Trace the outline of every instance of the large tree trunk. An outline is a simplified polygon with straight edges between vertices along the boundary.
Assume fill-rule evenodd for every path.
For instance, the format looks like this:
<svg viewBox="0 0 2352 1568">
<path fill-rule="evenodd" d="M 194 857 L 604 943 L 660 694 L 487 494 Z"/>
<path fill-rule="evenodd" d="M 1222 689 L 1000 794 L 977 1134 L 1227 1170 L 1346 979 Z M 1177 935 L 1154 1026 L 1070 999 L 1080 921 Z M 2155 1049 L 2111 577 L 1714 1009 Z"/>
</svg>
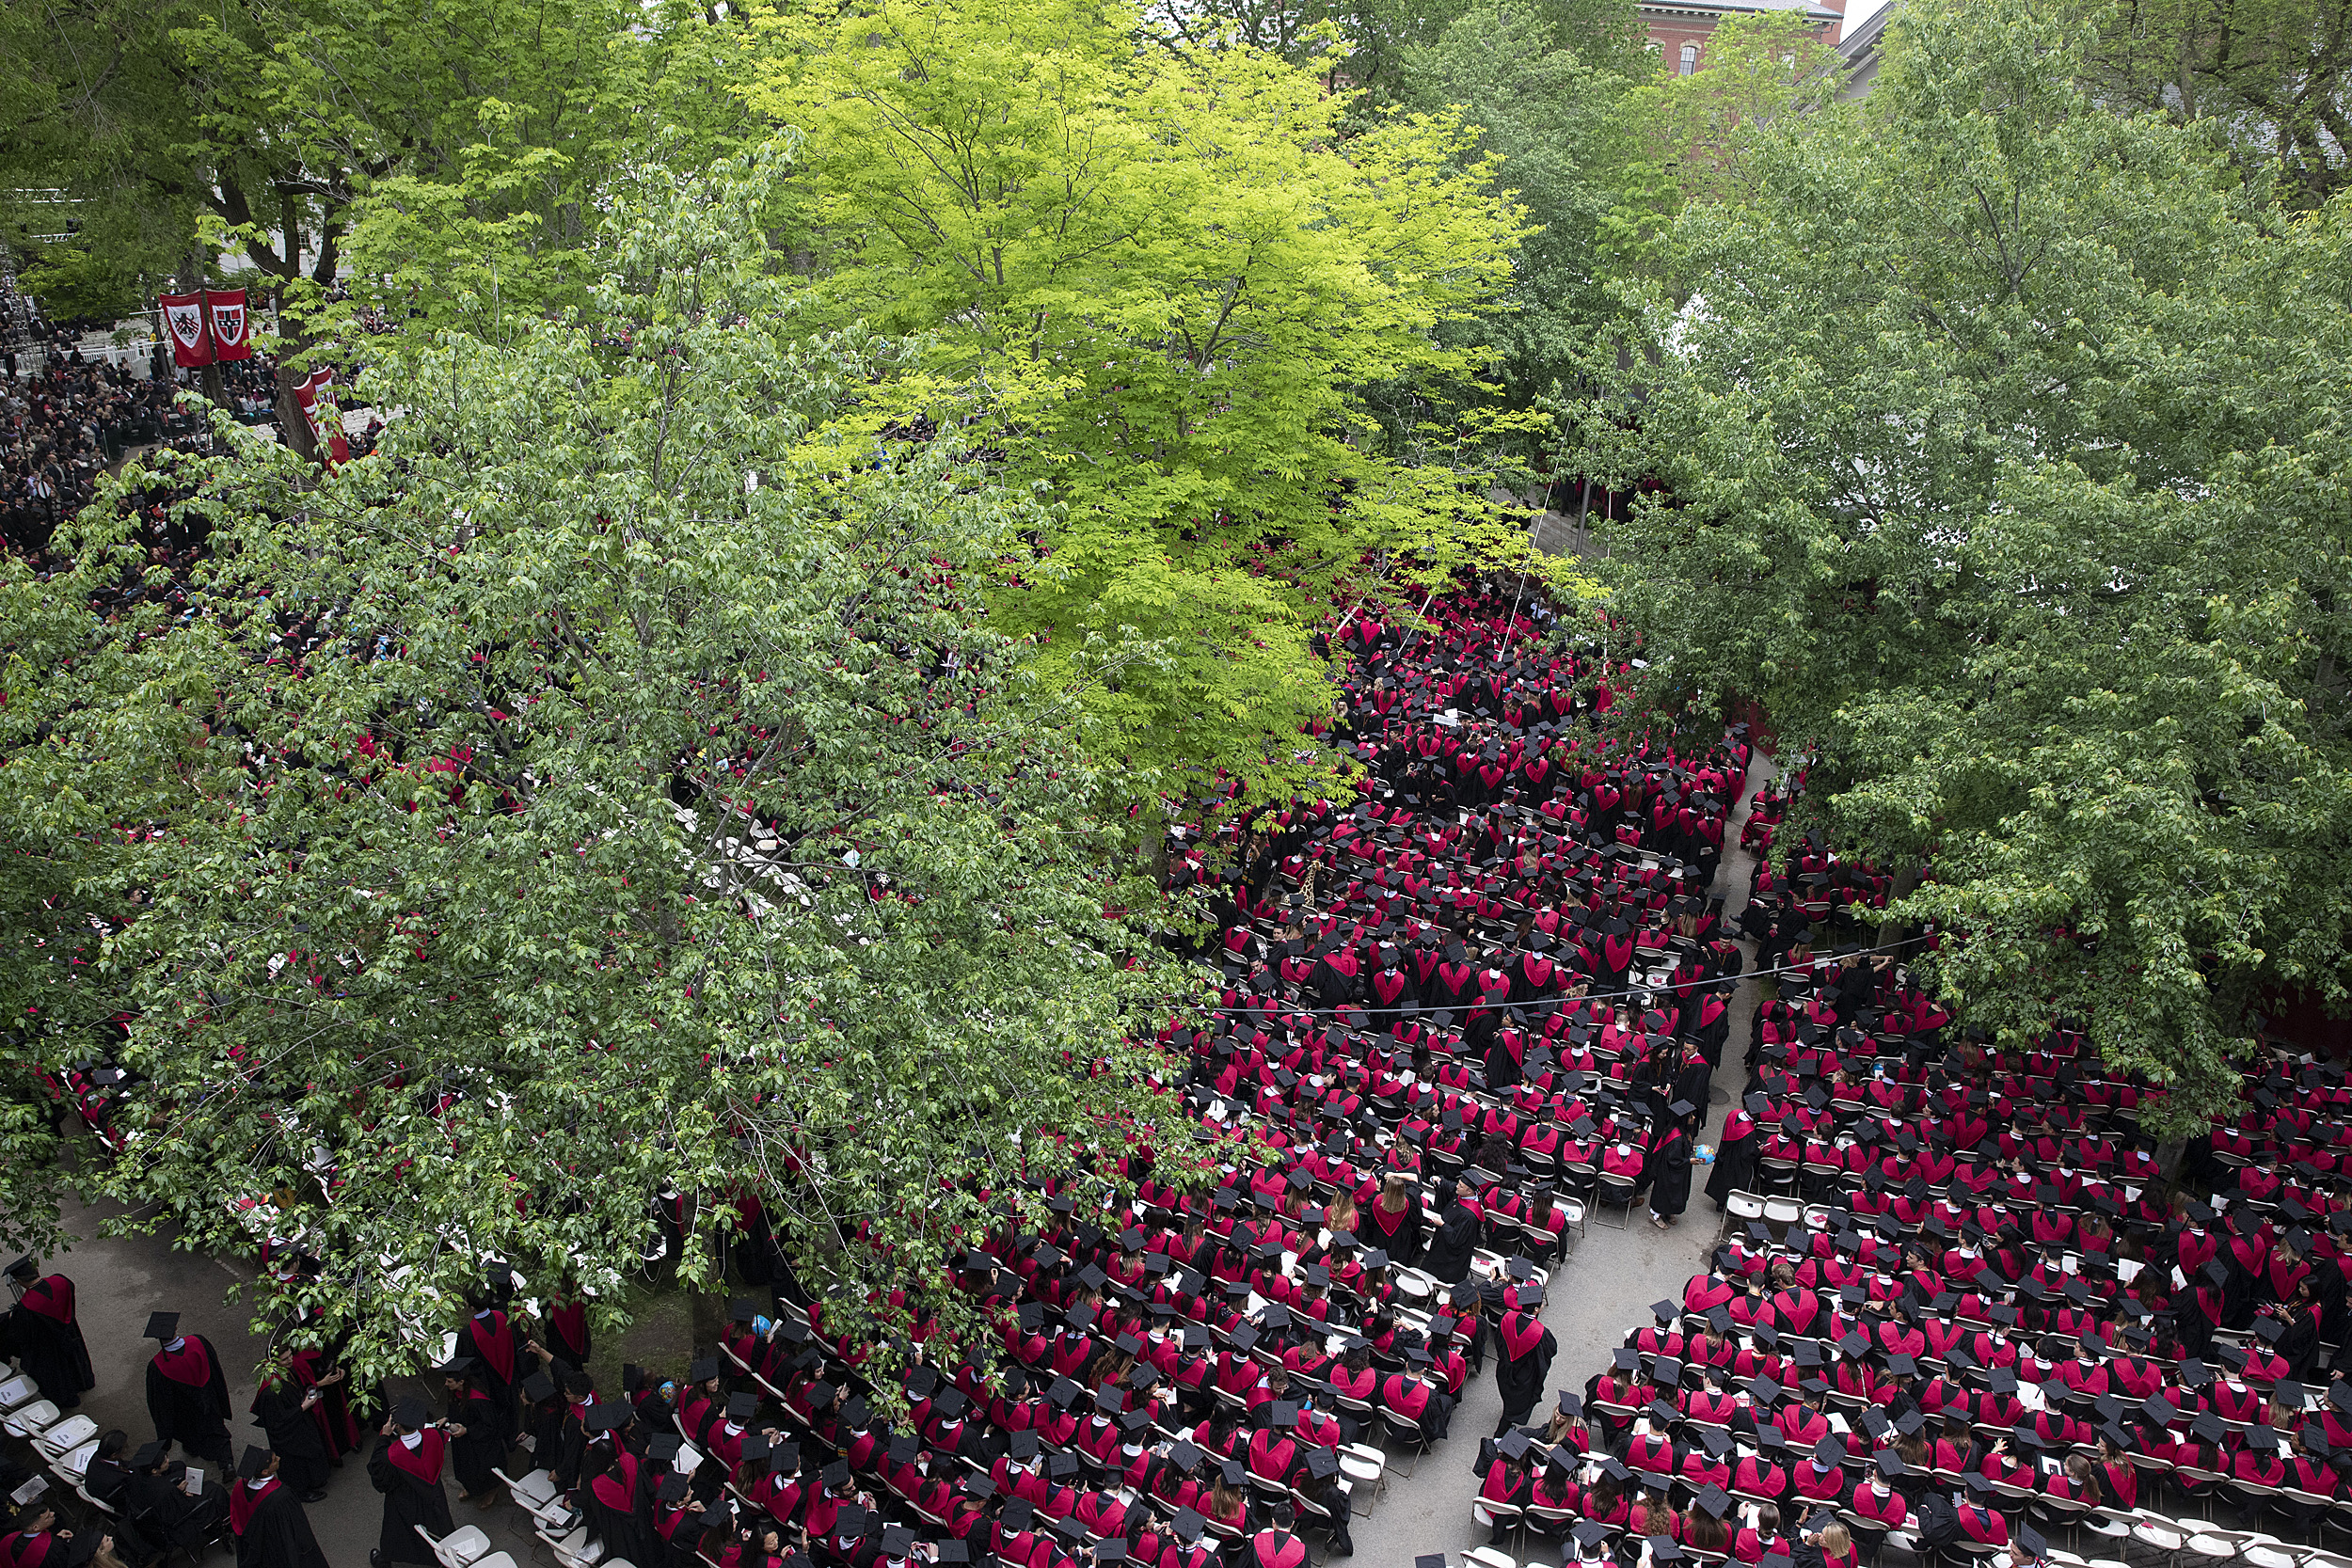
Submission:
<svg viewBox="0 0 2352 1568">
<path fill-rule="evenodd" d="M 289 320 L 283 309 L 284 284 L 281 280 L 274 290 L 278 300 L 280 341 L 275 368 L 278 411 L 282 439 L 290 449 L 307 459 L 320 460 L 319 445 L 308 417 L 295 398 L 295 388 L 308 372 L 296 372 L 288 368 L 288 360 L 306 351 L 313 341 L 301 325 Z"/>
</svg>

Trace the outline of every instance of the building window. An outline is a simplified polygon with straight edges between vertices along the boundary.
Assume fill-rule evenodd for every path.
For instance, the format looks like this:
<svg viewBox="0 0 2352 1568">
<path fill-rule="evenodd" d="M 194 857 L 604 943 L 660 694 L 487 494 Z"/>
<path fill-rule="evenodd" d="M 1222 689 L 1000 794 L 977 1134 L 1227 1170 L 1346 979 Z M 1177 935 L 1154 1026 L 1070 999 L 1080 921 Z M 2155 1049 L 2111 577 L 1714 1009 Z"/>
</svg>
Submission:
<svg viewBox="0 0 2352 1568">
<path fill-rule="evenodd" d="M 1685 42 L 1680 46 L 1678 73 L 1686 76 L 1694 73 L 1699 52 L 1697 44 L 1691 42 Z"/>
</svg>

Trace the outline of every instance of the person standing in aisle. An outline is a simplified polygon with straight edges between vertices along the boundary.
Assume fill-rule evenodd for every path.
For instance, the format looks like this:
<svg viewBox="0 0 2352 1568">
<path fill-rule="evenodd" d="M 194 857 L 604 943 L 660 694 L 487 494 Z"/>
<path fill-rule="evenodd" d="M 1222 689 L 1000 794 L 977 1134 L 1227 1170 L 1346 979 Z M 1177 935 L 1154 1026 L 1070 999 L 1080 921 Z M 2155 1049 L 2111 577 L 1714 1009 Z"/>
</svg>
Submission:
<svg viewBox="0 0 2352 1568">
<path fill-rule="evenodd" d="M 1545 1297 L 1541 1286 L 1530 1282 L 1509 1288 L 1510 1304 L 1497 1323 L 1497 1386 L 1502 1402 L 1502 1414 L 1494 1431 L 1495 1437 L 1526 1420 L 1543 1397 L 1549 1368 L 1557 1353 L 1557 1338 L 1541 1322 L 1538 1315 Z"/>
<path fill-rule="evenodd" d="M 24 1370 L 40 1387 L 41 1394 L 64 1411 L 79 1407 L 82 1393 L 94 1386 L 94 1377 L 86 1341 L 76 1321 L 74 1286 L 62 1273 L 41 1277 L 29 1255 L 12 1261 L 5 1272 L 15 1299 L 0 1333 L 0 1348 L 13 1349 Z"/>
<path fill-rule="evenodd" d="M 371 1568 L 381 1568 L 391 1562 L 434 1563 L 434 1552 L 416 1530 L 421 1526 L 437 1540 L 451 1534 L 454 1527 L 441 1479 L 447 1453 L 447 1437 L 441 1428 L 432 1422 L 423 1402 L 411 1397 L 402 1399 L 382 1429 L 367 1465 L 371 1481 L 385 1499 L 378 1545 L 370 1552 Z"/>
<path fill-rule="evenodd" d="M 188 1453 L 215 1462 L 225 1474 L 232 1460 L 227 1422 L 230 1408 L 220 1360 L 210 1341 L 200 1335 L 181 1335 L 177 1312 L 151 1313 L 143 1337 L 159 1341 L 160 1348 L 148 1366 L 146 1384 L 147 1402 L 159 1441 L 177 1444 Z"/>
</svg>

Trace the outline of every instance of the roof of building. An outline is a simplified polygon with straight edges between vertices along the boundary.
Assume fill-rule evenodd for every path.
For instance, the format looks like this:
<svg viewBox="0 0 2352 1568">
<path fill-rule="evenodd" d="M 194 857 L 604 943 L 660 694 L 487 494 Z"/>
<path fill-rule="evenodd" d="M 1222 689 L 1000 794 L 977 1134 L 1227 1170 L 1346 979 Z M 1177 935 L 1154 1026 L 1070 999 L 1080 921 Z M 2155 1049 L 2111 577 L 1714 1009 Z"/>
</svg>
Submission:
<svg viewBox="0 0 2352 1568">
<path fill-rule="evenodd" d="M 1715 19 L 1729 16 L 1789 10 L 1802 11 L 1811 22 L 1831 23 L 1838 22 L 1840 13 L 1810 0 L 1639 0 L 1638 10 L 1645 16 L 1675 16 Z"/>
<path fill-rule="evenodd" d="M 1878 52 L 1886 24 L 1898 7 L 1894 0 L 1888 0 L 1862 21 L 1842 30 L 1836 46 L 1851 67 L 1860 66 Z"/>
</svg>

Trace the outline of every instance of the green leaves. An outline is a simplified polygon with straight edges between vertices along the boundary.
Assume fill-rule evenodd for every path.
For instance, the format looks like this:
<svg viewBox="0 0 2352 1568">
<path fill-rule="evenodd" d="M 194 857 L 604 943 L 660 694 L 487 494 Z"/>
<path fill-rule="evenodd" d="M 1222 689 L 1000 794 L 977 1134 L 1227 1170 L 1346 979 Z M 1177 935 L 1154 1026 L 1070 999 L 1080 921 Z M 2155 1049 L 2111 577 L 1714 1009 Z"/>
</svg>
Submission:
<svg viewBox="0 0 2352 1568">
<path fill-rule="evenodd" d="M 1071 1167 L 1094 1132 L 1181 1151 L 1188 1132 L 1156 1122 L 1158 1052 L 1128 1040 L 1162 1019 L 1179 986 L 1126 909 L 1149 909 L 1114 784 L 1089 762 L 970 592 L 1030 515 L 974 474 L 955 443 L 886 441 L 831 417 L 902 352 L 858 331 L 818 335 L 761 236 L 776 166 L 756 155 L 675 188 L 657 179 L 621 192 L 588 327 L 512 326 L 505 343 L 420 332 L 375 345 L 368 391 L 400 409 L 381 453 L 316 483 L 294 458 L 246 440 L 206 481 L 215 545 L 190 620 L 167 633 L 161 610 L 79 630 L 80 689 L 53 693 L 5 768 L 87 784 L 149 832 L 120 847 L 79 839 L 75 896 L 141 911 L 99 966 L 131 1017 L 123 1058 L 142 1075 L 132 1146 L 103 1184 L 210 1246 L 297 1236 L 331 1265 L 304 1293 L 375 1369 L 403 1365 L 491 1256 L 547 1284 L 568 1274 L 612 1303 L 653 1230 L 650 1199 L 667 1184 L 718 1217 L 756 1200 L 849 1322 L 901 1323 L 887 1291 L 922 1282 L 1014 1180 Z M 106 523 L 95 517 L 76 593 L 108 572 Z"/>
<path fill-rule="evenodd" d="M 993 575 L 992 622 L 1036 641 L 1030 668 L 1086 714 L 1092 752 L 1128 765 L 1141 789 L 1211 791 L 1221 773 L 1279 796 L 1325 768 L 1295 760 L 1303 725 L 1328 713 L 1331 693 L 1306 644 L 1331 607 L 1398 588 L 1407 554 L 1417 574 L 1446 569 L 1466 538 L 1465 454 L 1444 443 L 1392 456 L 1364 395 L 1374 383 L 1445 384 L 1472 369 L 1443 333 L 1483 308 L 1506 281 L 1520 226 L 1454 112 L 1388 115 L 1343 139 L 1335 101 L 1316 75 L 1243 47 L 1135 50 L 1119 14 L 1051 3 L 981 12 L 926 3 L 772 24 L 777 51 L 752 89 L 752 103 L 805 132 L 809 173 L 788 192 L 791 221 L 815 236 L 834 316 L 923 336 L 922 370 L 876 391 L 875 417 L 943 426 L 977 411 L 1009 485 L 1040 494 L 1054 509 L 1035 548 L 1008 552 Z"/>
<path fill-rule="evenodd" d="M 2154 120 L 2107 115 L 2077 87 L 2076 40 L 2023 9 L 1983 7 L 1905 12 L 1878 87 L 1856 118 L 1761 145 L 1749 195 L 1687 208 L 1672 231 L 1673 264 L 1695 290 L 1688 309 L 1654 314 L 1635 432 L 1608 423 L 1633 397 L 1586 420 L 1574 455 L 1621 481 L 1655 472 L 1673 499 L 1645 505 L 1613 537 L 1615 601 L 1706 689 L 1760 696 L 1782 736 L 1824 746 L 1814 784 L 1831 825 L 1891 865 L 1929 861 L 1933 879 L 1891 911 L 1947 932 L 1930 968 L 1968 1017 L 2023 1037 L 2059 1016 L 2083 1019 L 2108 1056 L 2178 1088 L 2169 1115 L 2192 1121 L 2234 1086 L 2225 1063 L 2275 988 L 2302 986 L 2341 1006 L 2345 895 L 2337 884 L 2352 772 L 2337 696 L 2345 598 L 2342 425 L 2344 212 L 2276 231 L 2233 198 L 2201 138 Z"/>
</svg>

